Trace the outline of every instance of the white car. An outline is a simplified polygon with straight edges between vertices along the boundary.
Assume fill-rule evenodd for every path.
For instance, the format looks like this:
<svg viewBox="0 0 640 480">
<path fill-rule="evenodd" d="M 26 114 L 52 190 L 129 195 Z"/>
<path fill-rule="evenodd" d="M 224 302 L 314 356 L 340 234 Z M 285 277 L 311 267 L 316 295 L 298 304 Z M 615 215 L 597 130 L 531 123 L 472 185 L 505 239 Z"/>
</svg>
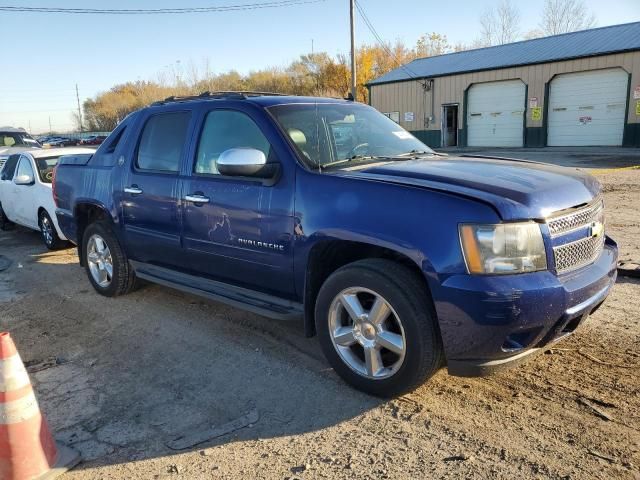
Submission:
<svg viewBox="0 0 640 480">
<path fill-rule="evenodd" d="M 41 232 L 45 245 L 51 250 L 60 248 L 66 245 L 67 240 L 61 232 L 57 223 L 55 208 L 52 191 L 52 181 L 54 169 L 62 155 L 71 155 L 92 154 L 96 152 L 92 149 L 82 148 L 53 148 L 51 149 L 34 149 L 14 154 L 9 157 L 0 172 L 0 228 L 4 229 L 12 223 L 16 223 Z"/>
</svg>

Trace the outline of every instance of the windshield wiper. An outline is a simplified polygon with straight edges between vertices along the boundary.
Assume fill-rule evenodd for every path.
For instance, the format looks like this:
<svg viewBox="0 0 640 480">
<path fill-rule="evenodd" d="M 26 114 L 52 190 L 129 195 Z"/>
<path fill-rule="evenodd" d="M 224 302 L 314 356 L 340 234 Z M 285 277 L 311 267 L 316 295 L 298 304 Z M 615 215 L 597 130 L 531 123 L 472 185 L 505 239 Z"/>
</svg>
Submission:
<svg viewBox="0 0 640 480">
<path fill-rule="evenodd" d="M 398 157 L 419 156 L 417 155 L 433 155 L 436 153 L 432 151 L 427 151 L 414 149 L 414 150 L 400 154 L 396 155 Z"/>
<path fill-rule="evenodd" d="M 387 159 L 392 158 L 388 156 L 380 156 L 358 155 L 354 155 L 349 158 L 335 161 L 323 164 L 321 168 L 347 163 L 356 160 L 370 160 Z"/>
</svg>

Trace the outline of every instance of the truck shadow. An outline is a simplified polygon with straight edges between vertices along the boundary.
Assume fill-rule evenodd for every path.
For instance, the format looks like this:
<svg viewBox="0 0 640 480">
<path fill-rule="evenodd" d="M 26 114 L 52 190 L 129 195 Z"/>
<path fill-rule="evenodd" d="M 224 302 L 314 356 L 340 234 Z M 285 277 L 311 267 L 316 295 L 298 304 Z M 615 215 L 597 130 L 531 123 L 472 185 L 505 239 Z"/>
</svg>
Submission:
<svg viewBox="0 0 640 480">
<path fill-rule="evenodd" d="M 84 460 L 76 469 L 91 469 L 106 465 L 163 457 L 170 463 L 172 455 L 229 443 L 289 436 L 336 426 L 380 405 L 384 402 L 357 392 L 342 382 L 326 363 L 315 339 L 304 338 L 302 325 L 292 322 L 278 322 L 163 287 L 147 285 L 132 294 L 115 299 L 105 298 L 95 293 L 78 264 L 74 249 L 48 252 L 31 238 L 31 232 L 17 232 L 21 240 L 2 252 L 15 262 L 3 275 L 11 276 L 22 296 L 1 307 L 0 326 L 10 329 L 29 371 L 43 412 L 59 440 L 81 452 Z"/>
</svg>

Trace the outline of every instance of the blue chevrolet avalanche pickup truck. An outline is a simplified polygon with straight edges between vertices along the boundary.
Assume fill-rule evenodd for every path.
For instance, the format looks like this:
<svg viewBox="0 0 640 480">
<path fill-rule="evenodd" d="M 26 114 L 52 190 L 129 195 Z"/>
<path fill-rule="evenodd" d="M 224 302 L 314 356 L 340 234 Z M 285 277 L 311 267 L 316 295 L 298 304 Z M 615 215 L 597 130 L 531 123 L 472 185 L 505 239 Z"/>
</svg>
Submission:
<svg viewBox="0 0 640 480">
<path fill-rule="evenodd" d="M 232 92 L 170 98 L 128 115 L 94 154 L 65 158 L 56 169 L 54 188 L 57 218 L 65 236 L 76 244 L 90 282 L 100 294 L 114 297 L 132 291 L 138 278 L 201 295 L 274 318 L 302 318 L 307 336 L 317 335 L 329 363 L 350 385 L 375 395 L 392 396 L 413 389 L 446 364 L 450 375 L 482 375 L 514 364 L 571 333 L 604 301 L 616 279 L 617 246 L 604 232 L 604 208 L 601 187 L 594 178 L 580 171 L 537 163 L 496 158 L 450 157 L 434 152 L 401 127 L 369 106 L 342 100 Z"/>
</svg>

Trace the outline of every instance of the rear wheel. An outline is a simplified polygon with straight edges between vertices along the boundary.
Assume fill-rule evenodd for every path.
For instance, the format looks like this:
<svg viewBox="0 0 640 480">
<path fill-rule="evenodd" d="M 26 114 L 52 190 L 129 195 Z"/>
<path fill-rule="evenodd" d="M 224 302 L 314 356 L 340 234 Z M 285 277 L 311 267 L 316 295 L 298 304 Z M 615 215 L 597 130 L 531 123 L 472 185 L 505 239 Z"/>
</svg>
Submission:
<svg viewBox="0 0 640 480">
<path fill-rule="evenodd" d="M 392 261 L 380 259 L 369 259 L 352 263 L 334 272 L 326 281 L 320 290 L 316 304 L 316 326 L 323 352 L 336 372 L 351 385 L 370 394 L 387 397 L 398 395 L 414 389 L 434 374 L 443 364 L 443 352 L 435 315 L 425 287 L 420 278 L 404 266 Z"/>
<path fill-rule="evenodd" d="M 128 293 L 136 287 L 136 279 L 135 274 L 123 250 L 107 222 L 96 222 L 88 226 L 84 232 L 82 250 L 83 260 L 88 277 L 95 290 L 102 295 L 109 297 L 114 297 Z"/>
<path fill-rule="evenodd" d="M 38 221 L 41 235 L 46 247 L 50 250 L 56 250 L 65 247 L 67 242 L 59 238 L 56 228 L 47 212 L 42 209 Z"/>
</svg>

